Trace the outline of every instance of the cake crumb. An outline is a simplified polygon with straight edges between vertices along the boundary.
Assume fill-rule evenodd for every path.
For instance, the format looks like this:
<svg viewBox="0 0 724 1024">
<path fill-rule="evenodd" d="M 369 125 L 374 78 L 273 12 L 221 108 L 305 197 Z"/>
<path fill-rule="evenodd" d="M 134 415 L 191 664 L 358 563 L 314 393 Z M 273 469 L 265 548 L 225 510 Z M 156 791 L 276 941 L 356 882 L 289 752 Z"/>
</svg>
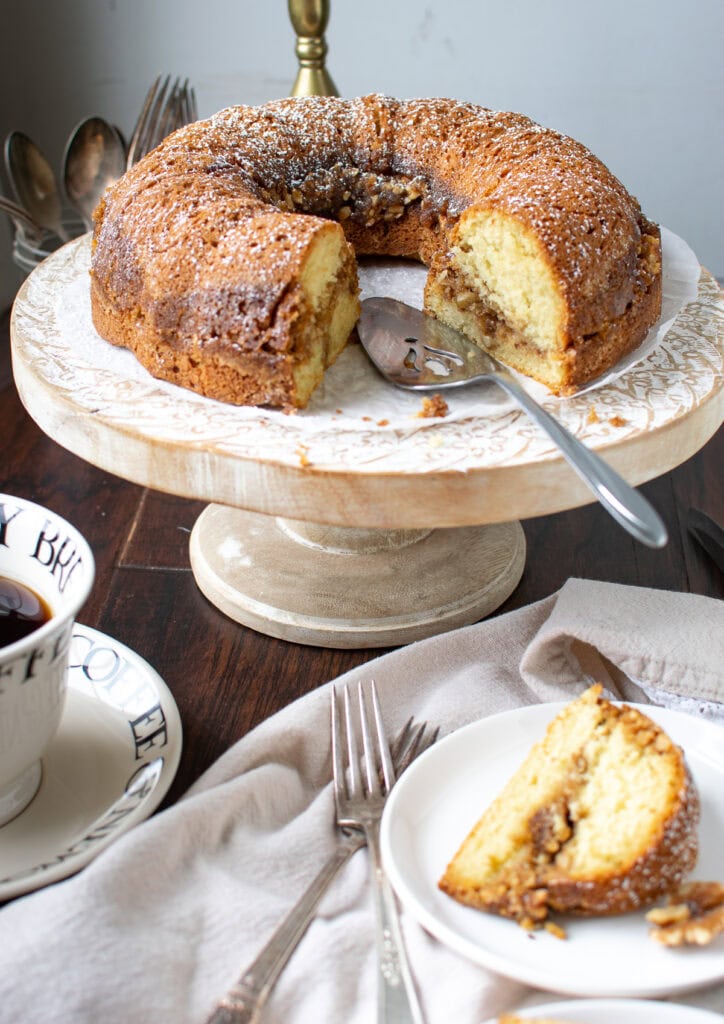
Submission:
<svg viewBox="0 0 724 1024">
<path fill-rule="evenodd" d="M 389 425 L 389 420 L 387 419 L 382 419 L 377 421 L 377 426 L 382 427 Z"/>
<path fill-rule="evenodd" d="M 436 393 L 431 397 L 423 397 L 421 410 L 416 414 L 417 418 L 428 418 L 443 417 L 448 414 L 449 408 L 446 402 L 441 395 Z"/>
<path fill-rule="evenodd" d="M 594 424 L 599 422 L 599 417 L 595 406 L 591 406 L 588 413 L 587 420 L 587 424 Z"/>
<path fill-rule="evenodd" d="M 663 946 L 678 947 L 686 945 L 706 945 L 724 930 L 724 885 L 716 882 L 693 881 L 684 884 L 670 894 L 666 905 L 654 908 L 646 914 L 646 920 L 654 926 L 649 933 L 650 937 Z"/>
<path fill-rule="evenodd" d="M 308 456 L 308 448 L 304 445 L 300 444 L 297 449 L 296 453 L 299 459 L 299 465 L 303 467 L 311 465 L 311 461 Z"/>
<path fill-rule="evenodd" d="M 614 427 L 622 427 L 626 425 L 628 421 L 624 418 L 618 415 L 615 415 L 609 418 L 609 424 Z"/>
<path fill-rule="evenodd" d="M 549 921 L 544 922 L 544 929 L 556 938 L 563 940 L 567 939 L 567 934 L 563 928 L 555 922 Z"/>
</svg>

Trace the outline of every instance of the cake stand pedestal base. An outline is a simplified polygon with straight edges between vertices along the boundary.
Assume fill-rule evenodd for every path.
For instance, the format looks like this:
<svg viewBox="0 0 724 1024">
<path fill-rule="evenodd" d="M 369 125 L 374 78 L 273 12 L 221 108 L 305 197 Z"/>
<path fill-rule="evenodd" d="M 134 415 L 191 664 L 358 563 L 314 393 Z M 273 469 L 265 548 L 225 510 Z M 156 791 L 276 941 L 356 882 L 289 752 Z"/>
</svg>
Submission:
<svg viewBox="0 0 724 1024">
<path fill-rule="evenodd" d="M 525 536 L 519 522 L 446 529 L 422 530 L 362 529 L 321 525 L 265 515 L 213 504 L 206 508 L 195 524 L 190 541 L 191 566 L 199 588 L 214 605 L 236 621 L 270 636 L 299 643 L 342 649 L 384 647 L 404 644 L 478 621 L 498 608 L 514 590 L 522 576 L 525 560 Z"/>
</svg>

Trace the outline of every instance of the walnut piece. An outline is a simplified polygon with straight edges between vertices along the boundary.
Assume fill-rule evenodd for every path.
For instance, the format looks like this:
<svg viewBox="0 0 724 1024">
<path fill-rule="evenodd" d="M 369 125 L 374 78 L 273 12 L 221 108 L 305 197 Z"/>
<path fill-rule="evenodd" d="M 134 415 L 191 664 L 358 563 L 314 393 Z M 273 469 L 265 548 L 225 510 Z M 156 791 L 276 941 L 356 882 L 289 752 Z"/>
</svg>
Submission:
<svg viewBox="0 0 724 1024">
<path fill-rule="evenodd" d="M 654 926 L 650 931 L 650 937 L 661 944 L 670 947 L 689 945 L 706 945 L 724 930 L 724 885 L 716 882 L 693 881 L 684 884 L 670 894 L 666 905 L 652 909 L 646 916 L 646 920 Z"/>
</svg>

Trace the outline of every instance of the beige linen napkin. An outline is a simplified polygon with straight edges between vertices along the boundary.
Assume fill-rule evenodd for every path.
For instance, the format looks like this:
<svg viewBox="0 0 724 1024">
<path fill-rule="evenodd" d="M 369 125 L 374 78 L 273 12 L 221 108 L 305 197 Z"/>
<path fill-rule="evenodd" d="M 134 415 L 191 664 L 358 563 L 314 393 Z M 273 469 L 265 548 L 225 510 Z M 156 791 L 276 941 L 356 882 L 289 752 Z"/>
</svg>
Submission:
<svg viewBox="0 0 724 1024">
<path fill-rule="evenodd" d="M 328 687 L 324 686 L 284 709 L 230 748 L 181 801 L 124 836 L 75 877 L 8 904 L 0 913 L 0 1020 L 4 1023 L 202 1024 L 215 1001 L 251 960 L 314 874 L 334 843 L 328 738 Z M 668 704 L 724 721 L 724 603 L 701 597 L 571 579 L 557 594 L 528 607 L 393 652 L 348 675 L 350 679 L 375 677 L 387 723 L 397 730 L 410 715 L 442 724 L 445 734 L 482 716 L 537 702 L 573 698 L 592 677 L 601 678 L 616 697 Z M 276 986 L 263 1017 L 268 1024 L 367 1024 L 374 1019 L 376 967 L 366 854 L 357 853 L 324 899 L 316 918 Z M 556 998 L 472 965 L 440 945 L 407 919 L 404 930 L 430 1024 L 478 1024 L 506 1009 Z M 724 985 L 681 997 L 681 1001 L 724 1011 Z"/>
</svg>

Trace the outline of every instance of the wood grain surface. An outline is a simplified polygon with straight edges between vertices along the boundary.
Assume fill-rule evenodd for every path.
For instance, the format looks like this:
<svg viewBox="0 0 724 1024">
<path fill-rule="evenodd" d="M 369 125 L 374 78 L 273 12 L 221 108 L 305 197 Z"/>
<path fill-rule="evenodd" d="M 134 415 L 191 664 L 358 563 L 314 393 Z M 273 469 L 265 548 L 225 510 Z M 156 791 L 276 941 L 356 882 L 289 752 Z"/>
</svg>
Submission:
<svg viewBox="0 0 724 1024">
<path fill-rule="evenodd" d="M 189 564 L 189 533 L 206 504 L 134 485 L 84 462 L 46 437 L 25 412 L 14 387 L 10 362 L 8 314 L 0 321 L 0 490 L 46 504 L 82 529 L 96 556 L 97 578 L 90 598 L 79 617 L 82 622 L 117 638 L 147 660 L 163 677 L 175 696 L 184 724 L 184 749 L 178 775 L 162 807 L 174 802 L 223 751 L 269 715 L 319 685 L 380 655 L 384 650 L 341 650 L 304 646 L 264 636 L 229 619 L 208 602 L 196 585 Z M 689 507 L 700 508 L 721 523 L 724 519 L 723 435 L 722 429 L 695 455 L 676 469 L 642 485 L 642 491 L 662 514 L 670 533 L 670 543 L 662 551 L 647 550 L 624 533 L 598 504 L 524 521 L 528 555 L 521 583 L 495 615 L 549 596 L 571 576 L 724 597 L 724 579 L 686 530 L 685 519 Z"/>
</svg>

